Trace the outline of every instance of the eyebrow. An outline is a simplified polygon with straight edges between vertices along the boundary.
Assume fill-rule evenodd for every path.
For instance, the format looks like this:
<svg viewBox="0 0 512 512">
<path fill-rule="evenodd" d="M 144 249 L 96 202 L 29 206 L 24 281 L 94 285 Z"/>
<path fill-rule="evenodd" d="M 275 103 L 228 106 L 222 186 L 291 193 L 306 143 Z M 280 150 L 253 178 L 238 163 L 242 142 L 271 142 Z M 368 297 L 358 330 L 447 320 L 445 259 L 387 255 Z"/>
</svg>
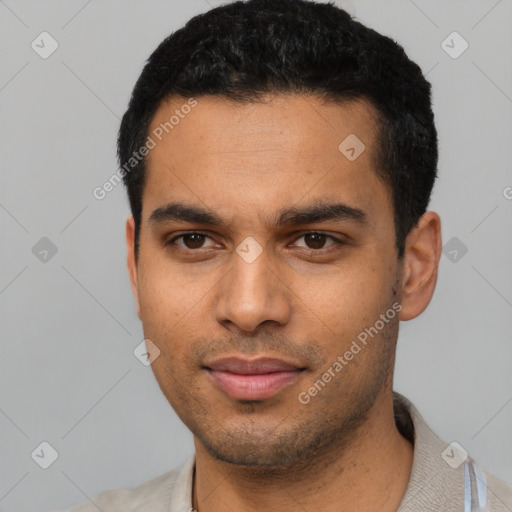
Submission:
<svg viewBox="0 0 512 512">
<path fill-rule="evenodd" d="M 316 223 L 326 221 L 348 221 L 363 226 L 369 223 L 368 215 L 362 210 L 339 202 L 331 203 L 317 202 L 300 208 L 292 207 L 283 209 L 277 212 L 270 224 L 273 228 Z M 212 211 L 195 205 L 189 205 L 179 202 L 172 202 L 153 211 L 149 219 L 150 224 L 156 224 L 173 221 L 177 221 L 214 226 L 221 226 L 225 224 L 222 218 Z"/>
</svg>

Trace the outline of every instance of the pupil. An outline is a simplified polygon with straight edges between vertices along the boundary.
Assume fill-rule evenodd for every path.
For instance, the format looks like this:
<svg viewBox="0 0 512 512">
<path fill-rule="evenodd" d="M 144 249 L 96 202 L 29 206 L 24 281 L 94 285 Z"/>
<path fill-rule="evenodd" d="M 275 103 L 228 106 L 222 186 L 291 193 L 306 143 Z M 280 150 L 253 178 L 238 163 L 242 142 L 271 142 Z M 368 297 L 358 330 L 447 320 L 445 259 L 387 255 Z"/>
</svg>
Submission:
<svg viewBox="0 0 512 512">
<path fill-rule="evenodd" d="M 321 234 L 317 233 L 312 233 L 314 234 L 310 234 L 306 235 L 306 242 L 308 246 L 314 245 L 310 248 L 318 249 L 322 248 L 325 242 L 326 235 Z M 312 244 L 308 242 L 310 242 L 313 237 Z"/>
<path fill-rule="evenodd" d="M 204 235 L 199 234 L 195 233 L 196 234 L 191 234 L 187 235 L 184 237 L 185 245 L 189 248 L 199 248 L 202 244 L 204 236 Z M 194 239 L 196 240 L 192 240 L 190 244 L 190 239 Z M 187 240 L 189 241 L 187 244 Z"/>
</svg>

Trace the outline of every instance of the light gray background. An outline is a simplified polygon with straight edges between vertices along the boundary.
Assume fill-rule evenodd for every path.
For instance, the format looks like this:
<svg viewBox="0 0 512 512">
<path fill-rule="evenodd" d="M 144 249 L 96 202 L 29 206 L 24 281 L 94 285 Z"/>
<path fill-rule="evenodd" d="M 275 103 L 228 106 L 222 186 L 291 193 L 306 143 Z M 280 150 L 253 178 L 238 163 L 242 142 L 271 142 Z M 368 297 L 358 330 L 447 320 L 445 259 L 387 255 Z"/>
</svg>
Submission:
<svg viewBox="0 0 512 512">
<path fill-rule="evenodd" d="M 151 371 L 135 358 L 132 350 L 144 339 L 134 306 L 125 265 L 124 221 L 130 212 L 122 185 L 98 202 L 91 193 L 116 171 L 115 142 L 120 119 L 143 63 L 159 42 L 191 17 L 210 8 L 206 0 L 142 1 L 28 1 L 0 0 L 2 64 L 0 70 L 1 133 L 0 238 L 1 263 L 0 280 L 1 341 L 0 376 L 0 509 L 14 511 L 61 509 L 107 488 L 134 486 L 182 464 L 193 451 L 191 436 L 175 415 L 158 388 Z M 457 440 L 485 468 L 512 483 L 512 199 L 512 172 L 512 69 L 510 65 L 512 1 L 359 0 L 339 3 L 366 24 L 397 40 L 428 75 L 434 89 L 434 105 L 440 139 L 440 175 L 430 207 L 442 216 L 443 243 L 456 236 L 469 250 L 455 263 L 443 254 L 437 288 L 431 305 L 420 318 L 401 324 L 395 383 L 395 388 L 413 401 L 434 430 L 448 443 Z M 59 48 L 46 61 L 33 51 L 30 43 L 44 30 L 58 40 Z M 60 453 L 54 464 L 44 471 L 31 459 L 31 452 L 44 440 Z M 440 43 L 455 30 L 470 44 L 467 52 L 452 60 Z M 48 237 L 58 248 L 57 254 L 43 264 L 31 250 L 42 237 Z"/>
</svg>

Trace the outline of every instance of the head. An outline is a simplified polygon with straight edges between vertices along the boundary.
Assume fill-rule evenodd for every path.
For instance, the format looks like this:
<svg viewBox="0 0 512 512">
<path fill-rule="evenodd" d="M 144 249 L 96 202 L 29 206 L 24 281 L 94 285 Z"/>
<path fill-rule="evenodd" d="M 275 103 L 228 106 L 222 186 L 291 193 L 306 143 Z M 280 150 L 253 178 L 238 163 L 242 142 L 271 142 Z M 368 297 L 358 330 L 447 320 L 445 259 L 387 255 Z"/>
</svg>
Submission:
<svg viewBox="0 0 512 512">
<path fill-rule="evenodd" d="M 126 225 L 129 273 L 144 333 L 161 351 L 152 366 L 159 385 L 174 409 L 211 456 L 236 464 L 268 467 L 301 463 L 333 442 L 346 440 L 369 416 L 381 396 L 390 393 L 399 320 L 414 318 L 427 307 L 435 287 L 441 242 L 439 216 L 426 211 L 436 176 L 437 143 L 428 82 L 398 44 L 359 23 L 334 5 L 298 0 L 252 0 L 225 5 L 198 16 L 164 40 L 149 58 L 135 87 L 118 136 L 118 152 L 132 211 Z M 212 364 L 227 355 L 250 360 L 263 356 L 280 359 L 295 369 L 293 377 L 271 395 L 233 396 L 212 375 Z"/>
</svg>

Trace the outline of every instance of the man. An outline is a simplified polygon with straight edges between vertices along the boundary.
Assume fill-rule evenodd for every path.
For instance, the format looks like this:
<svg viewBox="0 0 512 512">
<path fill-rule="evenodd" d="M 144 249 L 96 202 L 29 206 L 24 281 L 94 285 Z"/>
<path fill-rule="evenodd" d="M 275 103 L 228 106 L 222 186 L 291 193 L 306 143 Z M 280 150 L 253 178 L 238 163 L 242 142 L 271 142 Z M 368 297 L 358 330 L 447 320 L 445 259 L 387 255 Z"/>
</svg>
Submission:
<svg viewBox="0 0 512 512">
<path fill-rule="evenodd" d="M 461 446 L 444 442 L 431 431 L 411 402 L 391 389 L 399 322 L 415 318 L 426 309 L 434 292 L 441 249 L 440 217 L 427 209 L 437 170 L 437 139 L 430 99 L 430 85 L 399 45 L 358 23 L 336 6 L 300 0 L 249 0 L 220 7 L 194 18 L 162 42 L 149 59 L 135 87 L 119 133 L 118 154 L 133 213 L 126 223 L 129 274 L 153 370 L 163 394 L 194 436 L 195 453 L 184 466 L 130 490 L 108 490 L 72 511 L 249 511 L 512 511 L 512 488 L 474 463 Z"/>
</svg>

